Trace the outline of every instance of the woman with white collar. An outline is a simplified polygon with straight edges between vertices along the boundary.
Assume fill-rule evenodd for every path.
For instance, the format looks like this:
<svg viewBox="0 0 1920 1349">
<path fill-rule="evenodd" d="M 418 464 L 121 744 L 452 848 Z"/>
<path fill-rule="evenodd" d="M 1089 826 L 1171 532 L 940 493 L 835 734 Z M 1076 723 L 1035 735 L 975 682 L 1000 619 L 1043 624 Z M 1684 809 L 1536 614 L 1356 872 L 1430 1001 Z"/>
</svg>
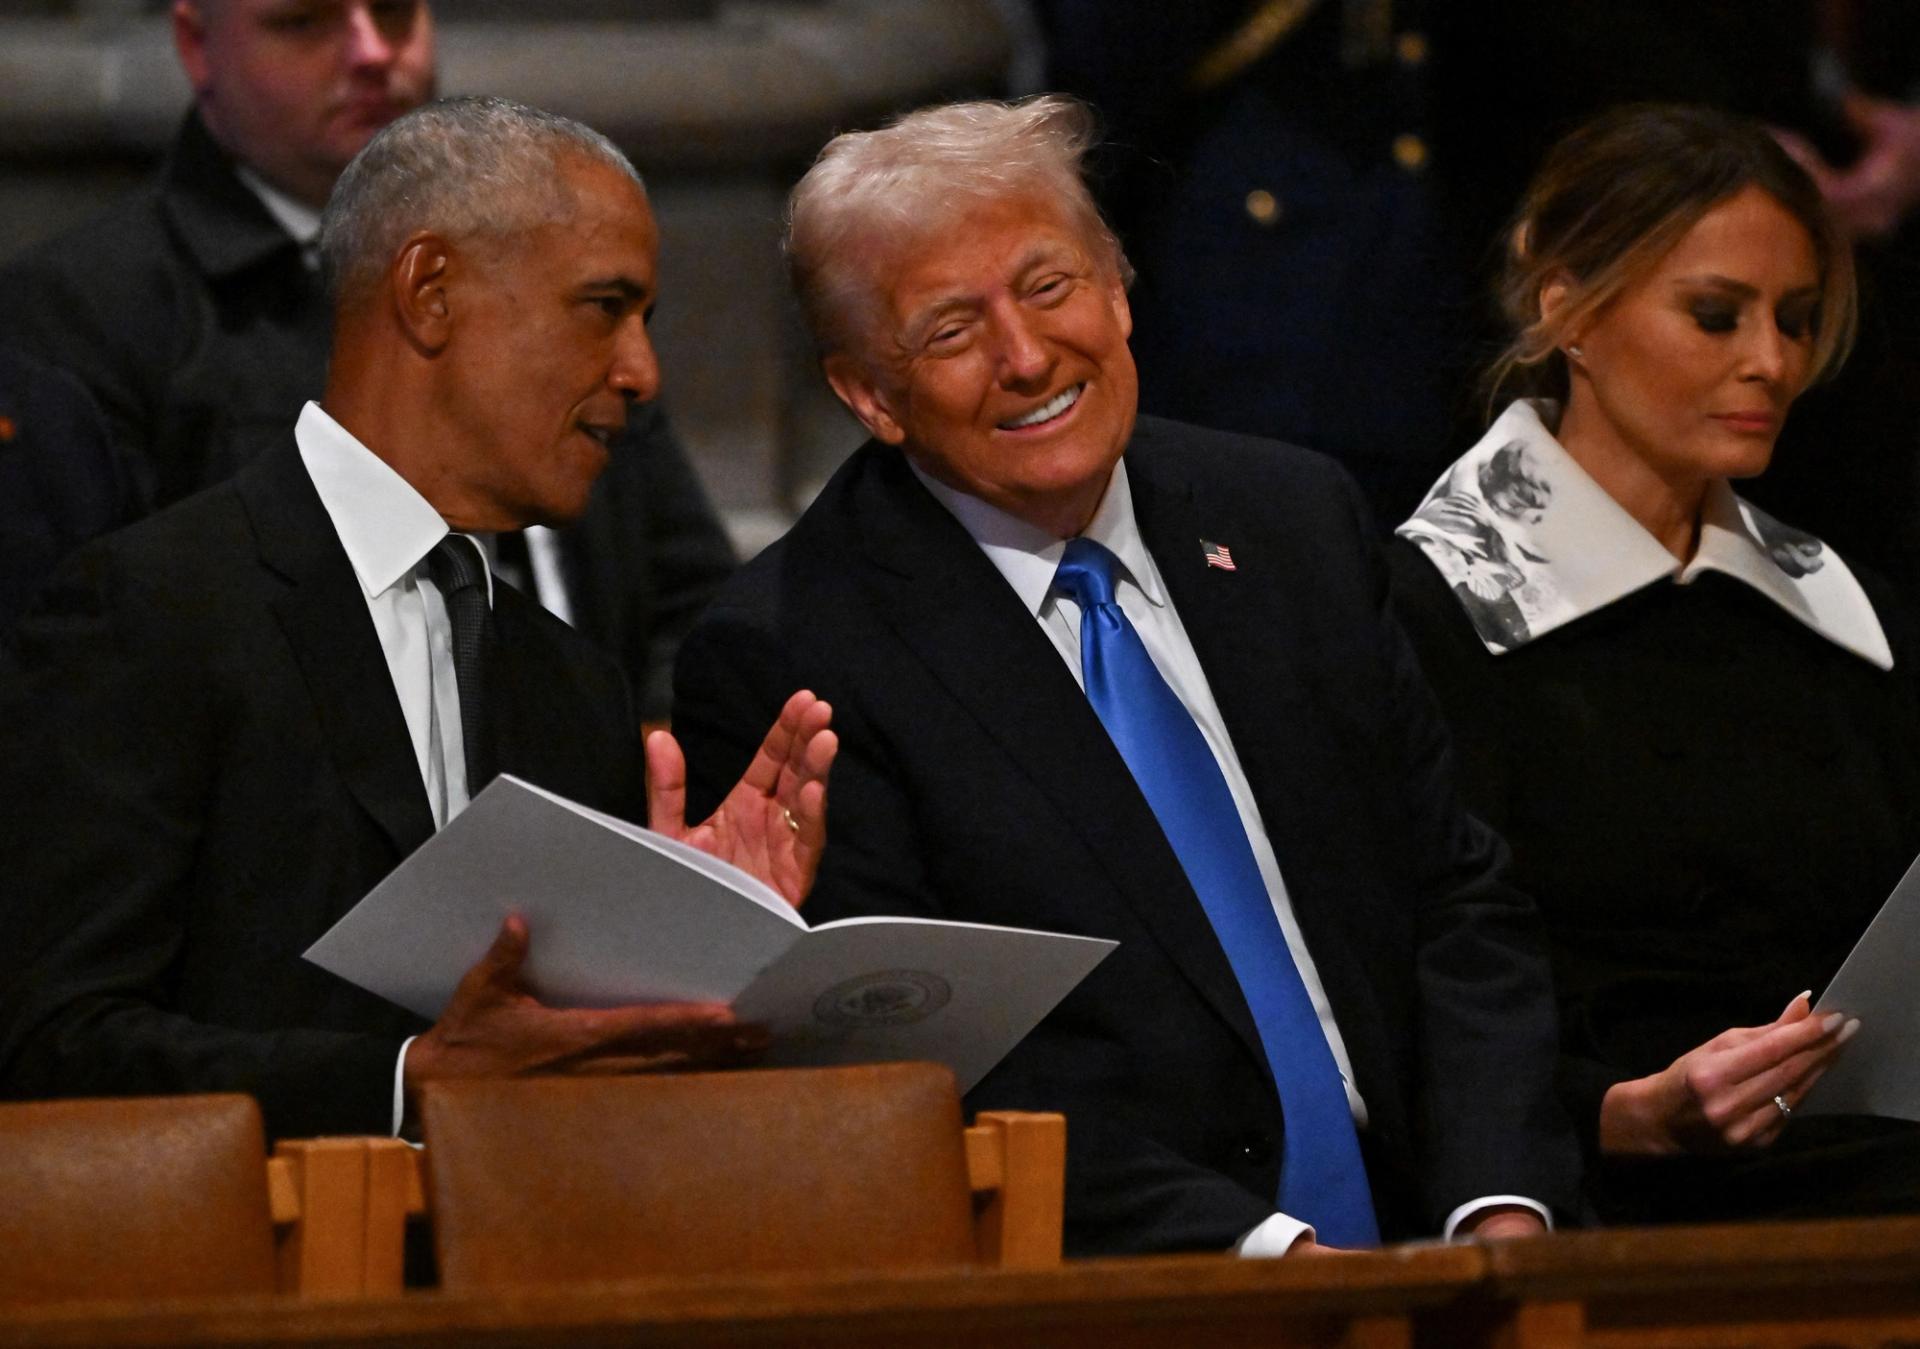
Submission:
<svg viewBox="0 0 1920 1349">
<path fill-rule="evenodd" d="M 1596 1204 L 1615 1221 L 1701 1220 L 1920 1208 L 1920 1128 L 1863 1117 L 1791 1117 L 1856 1029 L 1845 1017 L 1812 1017 L 1804 991 L 1825 985 L 1920 846 L 1920 647 L 1889 592 L 1824 546 L 1741 501 L 1729 482 L 1763 472 L 1794 397 L 1841 361 L 1855 322 L 1852 258 L 1811 181 L 1760 127 L 1709 110 L 1646 106 L 1609 112 L 1559 143 L 1532 184 L 1510 240 L 1502 300 L 1518 335 L 1494 371 L 1495 389 L 1522 393 L 1399 529 L 1393 556 L 1395 599 L 1451 723 L 1468 803 L 1511 841 L 1515 882 L 1536 896 L 1547 924 L 1561 996 L 1563 1097 L 1593 1150 Z"/>
</svg>

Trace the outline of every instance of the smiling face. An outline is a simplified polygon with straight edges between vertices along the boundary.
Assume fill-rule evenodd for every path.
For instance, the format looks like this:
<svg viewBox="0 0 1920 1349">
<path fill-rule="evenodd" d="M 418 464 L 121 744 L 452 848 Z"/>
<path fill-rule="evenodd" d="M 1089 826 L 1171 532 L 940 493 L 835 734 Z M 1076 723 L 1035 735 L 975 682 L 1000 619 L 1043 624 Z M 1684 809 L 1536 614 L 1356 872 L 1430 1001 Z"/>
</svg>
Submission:
<svg viewBox="0 0 1920 1349">
<path fill-rule="evenodd" d="M 1559 436 L 1572 455 L 1619 498 L 1631 480 L 1656 481 L 1677 494 L 1697 494 L 1713 479 L 1750 477 L 1765 470 L 1789 407 L 1807 383 L 1812 364 L 1821 275 L 1814 243 L 1804 226 L 1763 189 L 1748 187 L 1706 212 L 1666 255 L 1569 337 L 1581 354 L 1571 357 L 1571 389 Z"/>
<path fill-rule="evenodd" d="M 1137 376 L 1127 341 L 1132 325 L 1124 288 L 1105 250 L 1088 241 L 1063 212 L 1037 196 L 987 201 L 887 256 L 876 279 L 881 314 L 860 351 L 831 354 L 825 367 L 836 392 L 877 439 L 899 447 L 929 475 L 1063 538 L 1073 536 L 1090 520 L 1132 432 L 1137 402 Z"/>
<path fill-rule="evenodd" d="M 460 247 L 445 290 L 451 330 L 437 402 L 447 432 L 444 462 L 457 478 L 458 491 L 425 492 L 436 505 L 458 500 L 458 510 L 441 507 L 455 527 L 496 530 L 577 519 L 632 404 L 650 401 L 659 392 L 659 368 L 646 325 L 654 299 L 658 231 L 640 185 L 607 164 L 571 156 L 558 173 L 574 206 L 560 217 L 501 240 L 473 240 Z"/>
<path fill-rule="evenodd" d="M 322 205 L 341 171 L 376 132 L 432 95 L 434 82 L 434 28 L 425 0 L 175 0 L 172 11 L 176 48 L 210 132 L 230 153 L 281 189 L 315 207 Z"/>
</svg>

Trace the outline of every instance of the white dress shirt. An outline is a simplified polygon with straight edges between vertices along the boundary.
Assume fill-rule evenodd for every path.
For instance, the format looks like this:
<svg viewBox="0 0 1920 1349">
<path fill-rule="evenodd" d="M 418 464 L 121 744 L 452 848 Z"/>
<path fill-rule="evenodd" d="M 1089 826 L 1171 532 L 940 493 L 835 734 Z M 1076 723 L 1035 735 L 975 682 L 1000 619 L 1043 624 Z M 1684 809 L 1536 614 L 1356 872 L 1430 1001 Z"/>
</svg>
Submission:
<svg viewBox="0 0 1920 1349">
<path fill-rule="evenodd" d="M 1116 601 L 1139 635 L 1155 667 L 1194 720 L 1224 776 L 1284 938 L 1304 984 L 1342 1080 L 1357 1127 L 1367 1126 L 1367 1108 L 1355 1085 L 1351 1063 L 1314 962 L 1294 914 L 1272 843 L 1203 669 L 1136 523 L 1125 462 L 1118 463 L 1097 511 L 1081 535 L 1106 547 L 1121 563 L 1114 585 Z M 910 463 L 921 482 L 956 517 L 1034 616 L 1083 690 L 1079 607 L 1070 597 L 1053 592 L 1053 581 L 1068 542 L 972 496 L 938 482 Z M 1244 1236 L 1235 1248 L 1242 1255 L 1282 1255 L 1312 1227 L 1278 1212 Z M 1444 1233 L 1448 1238 L 1466 1218 L 1486 1207 L 1516 1203 L 1548 1217 L 1537 1202 L 1514 1196 L 1492 1196 L 1462 1206 L 1449 1216 Z"/>
<path fill-rule="evenodd" d="M 450 532 L 442 517 L 410 484 L 317 405 L 309 401 L 296 424 L 295 437 L 302 460 L 339 537 L 367 603 L 411 739 L 437 830 L 467 805 L 468 795 L 457 680 L 451 651 L 452 631 L 444 599 L 428 573 L 427 556 Z M 394 1080 L 394 1132 L 398 1134 L 403 1112 L 403 1068 L 408 1041 L 401 1049 Z M 485 557 L 477 540 L 468 540 Z"/>
</svg>

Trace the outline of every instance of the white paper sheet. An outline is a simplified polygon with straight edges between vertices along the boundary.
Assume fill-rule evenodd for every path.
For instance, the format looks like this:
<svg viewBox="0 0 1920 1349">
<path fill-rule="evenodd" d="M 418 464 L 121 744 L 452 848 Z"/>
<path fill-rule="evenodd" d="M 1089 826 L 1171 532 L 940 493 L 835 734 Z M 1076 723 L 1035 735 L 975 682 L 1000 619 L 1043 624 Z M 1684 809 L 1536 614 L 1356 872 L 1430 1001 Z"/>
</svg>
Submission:
<svg viewBox="0 0 1920 1349">
<path fill-rule="evenodd" d="M 682 1000 L 731 1002 L 743 1020 L 770 1025 L 775 1040 L 767 1061 L 791 1065 L 927 1059 L 952 1066 L 962 1091 L 971 1087 L 1118 944 L 1109 940 L 913 918 L 855 917 L 812 929 L 772 888 L 702 852 L 504 775 L 382 882 L 305 953 L 320 967 L 430 1019 L 438 1017 L 463 974 L 485 953 L 509 912 L 524 916 L 531 936 L 526 983 L 545 1003 L 571 1007 Z"/>
<path fill-rule="evenodd" d="M 1870 1114 L 1920 1121 L 1920 954 L 1920 863 L 1918 859 L 1907 871 L 1815 1006 L 1816 1016 L 1838 1011 L 1860 1019 L 1860 1029 L 1795 1112 L 1809 1114 Z"/>
</svg>

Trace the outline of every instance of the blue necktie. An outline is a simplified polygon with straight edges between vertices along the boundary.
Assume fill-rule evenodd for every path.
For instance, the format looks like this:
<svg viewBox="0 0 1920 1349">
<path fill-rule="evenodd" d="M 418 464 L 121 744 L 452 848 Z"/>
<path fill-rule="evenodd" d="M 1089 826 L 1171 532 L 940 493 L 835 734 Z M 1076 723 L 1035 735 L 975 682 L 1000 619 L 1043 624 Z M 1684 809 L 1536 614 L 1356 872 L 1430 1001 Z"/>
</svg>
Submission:
<svg viewBox="0 0 1920 1349">
<path fill-rule="evenodd" d="M 1194 720 L 1161 675 L 1114 597 L 1114 555 L 1091 539 L 1070 540 L 1053 585 L 1081 610 L 1081 653 L 1086 694 L 1155 814 L 1229 959 L 1257 1027 L 1285 1114 L 1285 1145 L 1277 1207 L 1314 1226 L 1319 1242 L 1341 1246 L 1377 1246 L 1379 1237 L 1355 1127 L 1340 1075 L 1302 978 L 1291 956 L 1222 771 Z"/>
</svg>

